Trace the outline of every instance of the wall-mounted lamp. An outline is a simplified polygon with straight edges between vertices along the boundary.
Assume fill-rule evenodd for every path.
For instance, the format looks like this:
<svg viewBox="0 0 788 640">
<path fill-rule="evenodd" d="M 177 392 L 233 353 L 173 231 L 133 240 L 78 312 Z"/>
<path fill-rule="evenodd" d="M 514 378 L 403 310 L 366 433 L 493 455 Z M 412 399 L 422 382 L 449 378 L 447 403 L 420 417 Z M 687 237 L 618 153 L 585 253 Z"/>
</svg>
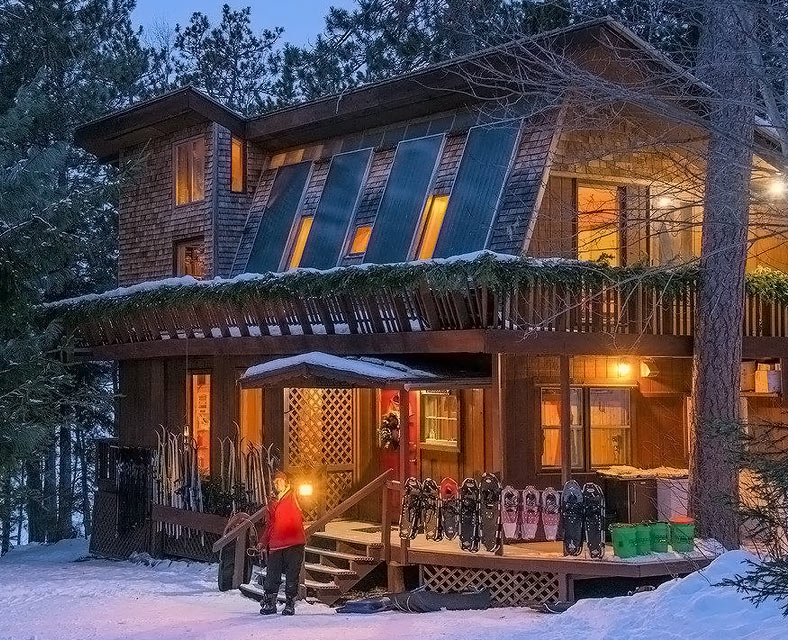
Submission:
<svg viewBox="0 0 788 640">
<path fill-rule="evenodd" d="M 313 485 L 308 482 L 303 482 L 298 487 L 298 495 L 304 497 L 311 497 L 313 494 Z"/>
<path fill-rule="evenodd" d="M 659 371 L 654 360 L 643 360 L 640 364 L 640 377 L 645 378 L 653 378 L 659 375 Z"/>
<path fill-rule="evenodd" d="M 631 372 L 631 365 L 625 361 L 621 361 L 616 365 L 616 369 L 618 376 L 623 378 L 629 376 Z"/>
</svg>

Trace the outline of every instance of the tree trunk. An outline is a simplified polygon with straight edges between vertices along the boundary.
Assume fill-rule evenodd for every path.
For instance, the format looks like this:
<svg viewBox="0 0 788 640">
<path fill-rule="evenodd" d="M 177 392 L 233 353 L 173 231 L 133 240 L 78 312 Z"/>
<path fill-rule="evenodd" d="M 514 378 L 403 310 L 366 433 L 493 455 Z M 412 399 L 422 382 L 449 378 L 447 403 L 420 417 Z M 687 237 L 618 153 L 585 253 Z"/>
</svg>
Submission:
<svg viewBox="0 0 788 640">
<path fill-rule="evenodd" d="M 83 520 L 84 534 L 87 539 L 91 536 L 92 527 L 90 493 L 88 478 L 88 470 L 87 457 L 85 447 L 85 435 L 83 430 L 77 430 L 76 437 L 77 455 L 80 467 L 81 497 Z"/>
<path fill-rule="evenodd" d="M 705 187 L 700 286 L 698 294 L 693 385 L 693 432 L 690 462 L 690 509 L 697 523 L 699 537 L 715 538 L 728 549 L 739 546 L 738 493 L 738 453 L 740 445 L 739 407 L 750 181 L 751 177 L 755 87 L 748 65 L 752 16 L 743 4 L 712 1 L 705 4 L 707 23 L 700 57 L 702 77 L 719 97 L 712 99 L 710 106 L 711 129 Z"/>
<path fill-rule="evenodd" d="M 60 427 L 59 434 L 59 466 L 58 489 L 57 530 L 57 539 L 68 539 L 74 537 L 73 516 L 73 510 L 74 500 L 72 480 L 73 471 L 71 429 L 65 425 Z"/>
<path fill-rule="evenodd" d="M 26 503 L 28 526 L 28 542 L 45 542 L 46 537 L 45 528 L 43 521 L 41 474 L 41 461 L 37 456 L 25 463 L 26 485 L 26 490 L 27 498 Z"/>
<path fill-rule="evenodd" d="M 48 542 L 56 542 L 57 508 L 57 471 L 56 467 L 57 455 L 54 438 L 52 441 L 48 443 L 46 456 L 44 464 L 44 483 L 42 503 L 43 507 L 43 520 L 45 540 Z"/>
<path fill-rule="evenodd" d="M 0 470 L 2 474 L 2 483 L 0 487 L 0 527 L 2 530 L 0 537 L 0 555 L 3 555 L 10 550 L 10 543 L 12 523 L 14 509 L 12 503 L 12 473 L 10 468 Z"/>
</svg>

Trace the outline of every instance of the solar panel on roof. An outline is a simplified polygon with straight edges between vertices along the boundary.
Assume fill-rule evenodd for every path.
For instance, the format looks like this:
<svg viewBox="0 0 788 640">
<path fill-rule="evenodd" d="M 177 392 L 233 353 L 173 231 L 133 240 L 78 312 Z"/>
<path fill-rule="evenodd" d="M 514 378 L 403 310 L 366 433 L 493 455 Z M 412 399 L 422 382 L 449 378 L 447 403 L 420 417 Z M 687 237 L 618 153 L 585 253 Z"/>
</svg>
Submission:
<svg viewBox="0 0 788 640">
<path fill-rule="evenodd" d="M 406 260 L 417 228 L 443 140 L 443 134 L 405 141 L 399 144 L 375 221 L 365 256 L 365 262 L 378 263 L 386 263 Z"/>
<path fill-rule="evenodd" d="M 246 271 L 259 273 L 278 270 L 283 253 L 287 243 L 294 216 L 298 209 L 311 167 L 311 161 L 281 167 L 278 169 L 265 210 L 262 216 L 247 264 Z"/>
<path fill-rule="evenodd" d="M 353 216 L 359 193 L 365 178 L 372 150 L 365 149 L 333 157 L 300 263 L 300 267 L 310 267 L 323 269 L 336 266 L 343 248 L 349 224 Z"/>
<path fill-rule="evenodd" d="M 434 257 L 447 257 L 483 249 L 489 232 L 517 139 L 521 121 L 517 120 L 474 127 L 470 130 L 434 253 Z"/>
</svg>

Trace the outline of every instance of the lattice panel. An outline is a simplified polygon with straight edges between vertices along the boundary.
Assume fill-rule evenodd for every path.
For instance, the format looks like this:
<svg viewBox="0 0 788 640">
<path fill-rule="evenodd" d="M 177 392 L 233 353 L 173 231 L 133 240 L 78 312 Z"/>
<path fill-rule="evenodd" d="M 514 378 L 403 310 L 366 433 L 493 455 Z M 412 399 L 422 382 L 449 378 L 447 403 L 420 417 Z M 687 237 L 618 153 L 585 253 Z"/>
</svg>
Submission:
<svg viewBox="0 0 788 640">
<path fill-rule="evenodd" d="M 288 466 L 305 467 L 353 464 L 353 399 L 352 390 L 341 389 L 290 388 L 288 392 Z"/>
<path fill-rule="evenodd" d="M 352 493 L 353 475 L 352 471 L 337 471 L 328 474 L 326 492 L 326 509 L 328 510 L 338 505 Z"/>
<path fill-rule="evenodd" d="M 535 603 L 553 602 L 559 600 L 559 588 L 557 575 L 546 572 L 520 572 L 500 570 L 476 569 L 426 565 L 422 566 L 422 582 L 429 590 L 441 593 L 456 592 L 470 589 L 489 588 L 492 603 L 497 606 L 523 606 Z"/>
</svg>

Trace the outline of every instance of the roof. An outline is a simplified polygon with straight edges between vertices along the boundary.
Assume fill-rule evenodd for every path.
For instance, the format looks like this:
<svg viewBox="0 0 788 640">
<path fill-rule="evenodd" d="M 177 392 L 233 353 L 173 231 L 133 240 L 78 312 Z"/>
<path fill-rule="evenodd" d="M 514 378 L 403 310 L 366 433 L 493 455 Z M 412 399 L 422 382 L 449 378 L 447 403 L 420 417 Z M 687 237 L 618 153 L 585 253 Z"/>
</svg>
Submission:
<svg viewBox="0 0 788 640">
<path fill-rule="evenodd" d="M 75 135 L 76 143 L 105 161 L 116 158 L 120 150 L 193 123 L 207 121 L 218 122 L 236 134 L 272 150 L 319 141 L 326 138 L 377 127 L 389 123 L 471 105 L 495 96 L 480 94 L 481 88 L 470 84 L 467 73 L 484 69 L 477 64 L 497 56 L 503 56 L 519 47 L 534 45 L 539 53 L 544 47 L 564 51 L 572 44 L 625 45 L 644 53 L 646 61 L 668 70 L 676 77 L 703 93 L 705 86 L 633 33 L 608 17 L 580 23 L 487 49 L 364 86 L 251 118 L 245 118 L 192 87 L 177 90 L 87 123 L 78 129 Z"/>
<path fill-rule="evenodd" d="M 303 354 L 277 359 L 251 367 L 240 377 L 241 387 L 290 386 L 302 386 L 307 382 L 310 386 L 353 387 L 379 388 L 424 382 L 429 383 L 438 382 L 441 378 L 435 374 L 421 370 L 411 368 L 397 362 L 363 357 L 342 357 L 319 352 L 311 352 Z"/>
</svg>

